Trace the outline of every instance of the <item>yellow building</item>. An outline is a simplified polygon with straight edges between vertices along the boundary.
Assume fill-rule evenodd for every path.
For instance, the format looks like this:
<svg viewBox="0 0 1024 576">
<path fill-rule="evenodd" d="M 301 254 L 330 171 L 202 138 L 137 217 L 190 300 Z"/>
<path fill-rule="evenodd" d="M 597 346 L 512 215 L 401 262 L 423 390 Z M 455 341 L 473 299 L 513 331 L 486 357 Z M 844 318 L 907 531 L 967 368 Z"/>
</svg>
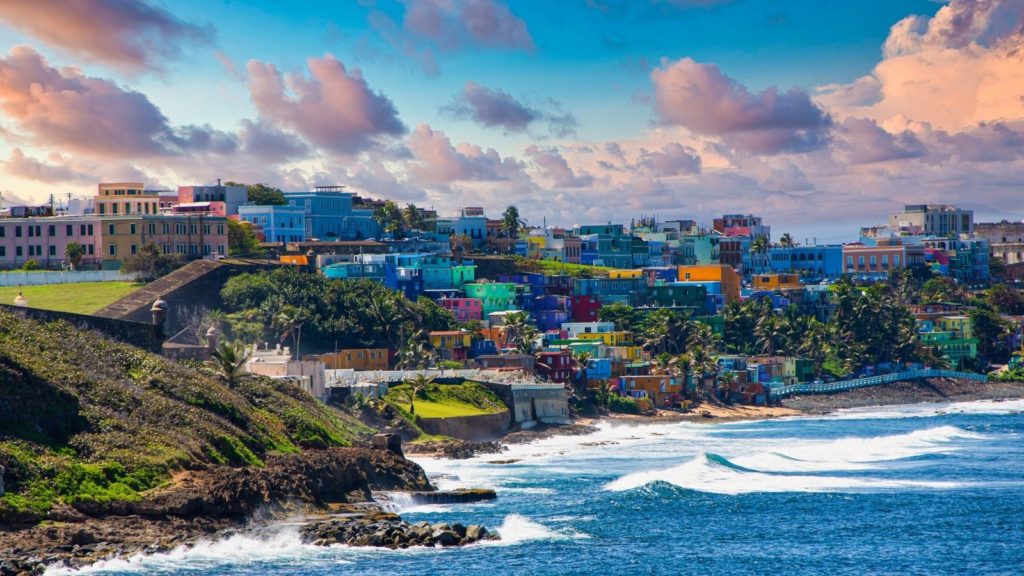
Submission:
<svg viewBox="0 0 1024 576">
<path fill-rule="evenodd" d="M 608 279 L 635 279 L 643 277 L 643 270 L 639 269 L 612 269 L 608 271 Z"/>
<path fill-rule="evenodd" d="M 739 301 L 741 281 L 740 277 L 730 265 L 681 265 L 678 270 L 678 279 L 683 282 L 719 282 L 726 304 Z"/>
<path fill-rule="evenodd" d="M 110 262 L 118 262 L 129 256 L 137 254 L 143 245 L 150 243 L 155 244 L 162 254 L 175 255 L 185 259 L 207 257 L 216 255 L 223 256 L 227 254 L 227 221 L 225 217 L 188 215 L 140 215 L 136 216 L 109 216 L 101 218 L 101 234 L 96 234 L 102 241 L 101 253 L 104 260 Z"/>
<path fill-rule="evenodd" d="M 155 215 L 160 214 L 159 205 L 160 199 L 158 193 L 144 190 L 143 184 L 136 182 L 119 182 L 115 183 L 99 183 L 98 188 L 98 193 L 94 201 L 96 214 L 102 217 L 109 216 Z"/>
<path fill-rule="evenodd" d="M 763 275 L 753 275 L 753 288 L 756 290 L 769 290 L 786 289 L 801 288 L 798 274 L 763 274 Z"/>
<path fill-rule="evenodd" d="M 575 336 L 577 340 L 601 340 L 605 345 L 614 347 L 621 346 L 627 346 L 633 343 L 633 337 L 631 332 L 627 331 L 611 331 L 607 332 L 602 332 L 580 333 Z"/>
<path fill-rule="evenodd" d="M 973 333 L 971 319 L 967 316 L 958 315 L 956 316 L 943 316 L 934 321 L 935 326 L 937 331 L 951 332 L 955 334 L 957 338 L 969 339 L 973 338 Z"/>
<path fill-rule="evenodd" d="M 331 354 L 311 355 L 303 358 L 322 361 L 327 369 L 350 369 L 362 371 L 383 371 L 389 369 L 389 355 L 387 349 L 345 349 Z"/>
</svg>

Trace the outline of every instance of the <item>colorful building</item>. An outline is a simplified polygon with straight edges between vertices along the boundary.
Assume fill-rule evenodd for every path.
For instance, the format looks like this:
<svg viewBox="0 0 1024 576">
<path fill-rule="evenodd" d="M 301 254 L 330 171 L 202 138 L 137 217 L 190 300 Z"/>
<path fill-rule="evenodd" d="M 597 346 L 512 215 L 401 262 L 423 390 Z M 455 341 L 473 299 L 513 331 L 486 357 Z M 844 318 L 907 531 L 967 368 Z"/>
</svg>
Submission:
<svg viewBox="0 0 1024 576">
<path fill-rule="evenodd" d="M 227 219 L 223 217 L 183 215 L 169 215 L 111 216 L 101 218 L 102 258 L 113 267 L 127 257 L 138 253 L 142 246 L 152 243 L 164 254 L 190 259 L 227 255 L 228 242 Z"/>
<path fill-rule="evenodd" d="M 461 322 L 478 321 L 482 320 L 483 316 L 483 305 L 482 300 L 475 298 L 442 298 L 436 302 L 442 307 L 450 311 L 457 321 Z"/>
<path fill-rule="evenodd" d="M 22 266 L 27 260 L 35 260 L 44 268 L 58 268 L 68 263 L 64 252 L 68 244 L 75 243 L 81 245 L 85 253 L 81 264 L 83 268 L 94 268 L 102 259 L 102 227 L 97 216 L 60 216 L 56 217 L 18 217 L 0 218 L 0 268 L 14 268 Z"/>
<path fill-rule="evenodd" d="M 243 205 L 238 207 L 238 215 L 240 220 L 251 224 L 259 228 L 264 241 L 270 243 L 302 242 L 307 239 L 304 208 L 290 205 Z"/>
<path fill-rule="evenodd" d="M 738 274 L 731 266 L 721 264 L 719 265 L 704 265 L 680 266 L 678 276 L 681 282 L 721 282 L 721 292 L 726 304 L 739 301 L 741 280 Z"/>
<path fill-rule="evenodd" d="M 119 182 L 115 183 L 98 183 L 98 193 L 94 200 L 94 213 L 102 217 L 111 216 L 140 215 L 155 215 L 160 214 L 160 196 L 158 192 L 145 190 L 143 184 L 139 182 Z"/>
<path fill-rule="evenodd" d="M 681 402 L 684 391 L 684 380 L 682 376 L 659 375 L 637 375 L 635 376 L 622 376 L 618 378 L 618 390 L 620 394 L 637 399 L 646 398 L 650 400 L 654 407 L 668 407 Z"/>
<path fill-rule="evenodd" d="M 380 237 L 381 233 L 380 227 L 373 218 L 373 209 L 358 209 L 353 207 L 354 194 L 343 191 L 344 186 L 316 186 L 312 192 L 285 192 L 285 198 L 289 206 L 301 209 L 303 213 L 304 238 L 314 238 L 322 240 L 342 239 L 347 240 L 355 240 Z"/>
<path fill-rule="evenodd" d="M 468 356 L 469 351 L 472 345 L 472 333 L 464 330 L 457 331 L 431 331 L 428 336 L 431 345 L 434 350 L 440 354 L 441 359 L 448 360 L 465 360 Z"/>
<path fill-rule="evenodd" d="M 560 350 L 558 351 L 544 351 L 537 354 L 535 367 L 537 374 L 552 382 L 561 383 L 566 383 L 570 381 L 572 376 L 572 372 L 575 362 L 569 350 Z"/>
<path fill-rule="evenodd" d="M 385 371 L 389 369 L 390 361 L 390 352 L 386 349 L 344 349 L 334 353 L 304 356 L 304 360 L 318 360 L 324 363 L 326 369 L 350 369 L 360 371 Z"/>
<path fill-rule="evenodd" d="M 801 289 L 800 276 L 796 274 L 755 274 L 752 278 L 752 282 L 754 290 L 769 290 L 792 289 Z"/>
<path fill-rule="evenodd" d="M 517 307 L 517 300 L 518 292 L 516 284 L 508 283 L 473 283 L 462 286 L 466 297 L 482 300 L 482 310 L 484 315 L 488 315 L 493 312 L 499 312 L 513 309 Z"/>
</svg>

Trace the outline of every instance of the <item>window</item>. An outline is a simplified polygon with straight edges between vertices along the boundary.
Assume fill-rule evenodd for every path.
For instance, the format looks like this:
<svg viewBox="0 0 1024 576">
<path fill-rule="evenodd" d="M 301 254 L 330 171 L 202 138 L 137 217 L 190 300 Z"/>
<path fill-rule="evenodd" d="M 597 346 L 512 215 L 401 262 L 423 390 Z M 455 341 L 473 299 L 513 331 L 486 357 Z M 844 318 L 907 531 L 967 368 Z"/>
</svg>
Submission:
<svg viewBox="0 0 1024 576">
<path fill-rule="evenodd" d="M 889 266 L 889 256 L 887 255 L 883 255 L 881 259 L 882 266 L 886 268 Z"/>
<path fill-rule="evenodd" d="M 56 235 L 56 226 L 54 225 L 49 225 L 48 228 L 48 237 L 52 237 Z"/>
<path fill-rule="evenodd" d="M 16 249 L 16 256 L 19 257 L 19 258 L 23 256 L 23 249 L 21 246 L 17 246 Z"/>
<path fill-rule="evenodd" d="M 109 224 L 108 227 L 108 235 L 115 235 L 115 225 L 113 224 Z"/>
<path fill-rule="evenodd" d="M 57 255 L 56 250 L 56 245 L 51 244 L 49 247 L 49 256 L 54 257 Z"/>
<path fill-rule="evenodd" d="M 6 247 L 2 246 L 0 246 L 0 258 L 6 257 Z"/>
<path fill-rule="evenodd" d="M 118 214 L 118 205 L 117 203 L 113 203 L 111 206 L 112 211 L 111 213 L 115 215 Z"/>
<path fill-rule="evenodd" d="M 66 225 L 66 236 L 71 237 L 74 233 L 74 226 L 72 225 Z"/>
<path fill-rule="evenodd" d="M 15 226 L 15 236 L 18 237 L 22 237 L 22 227 L 20 226 Z"/>
<path fill-rule="evenodd" d="M 30 225 L 30 226 L 26 227 L 28 228 L 28 237 L 34 237 L 34 227 Z"/>
<path fill-rule="evenodd" d="M 89 244 L 86 246 L 88 255 L 94 255 L 94 246 L 93 244 Z"/>
<path fill-rule="evenodd" d="M 135 244 L 131 244 L 130 249 L 130 253 L 133 255 L 137 254 L 137 245 Z"/>
<path fill-rule="evenodd" d="M 2 226 L 0 226 L 0 238 L 2 238 L 6 236 L 6 227 Z"/>
<path fill-rule="evenodd" d="M 91 224 L 90 223 L 87 227 L 87 234 L 88 236 L 92 236 L 93 234 L 93 225 Z"/>
<path fill-rule="evenodd" d="M 859 256 L 858 259 L 858 267 L 863 268 L 865 264 L 865 257 L 863 256 Z"/>
<path fill-rule="evenodd" d="M 130 223 L 130 233 L 131 235 L 135 235 L 136 233 L 136 224 L 132 223 L 131 225 Z"/>
<path fill-rule="evenodd" d="M 870 263 L 871 267 L 876 267 L 877 263 L 877 258 L 875 255 L 871 255 L 870 258 Z"/>
<path fill-rule="evenodd" d="M 111 244 L 110 246 L 109 244 L 109 255 L 112 256 L 116 256 L 116 246 L 115 244 Z"/>
</svg>

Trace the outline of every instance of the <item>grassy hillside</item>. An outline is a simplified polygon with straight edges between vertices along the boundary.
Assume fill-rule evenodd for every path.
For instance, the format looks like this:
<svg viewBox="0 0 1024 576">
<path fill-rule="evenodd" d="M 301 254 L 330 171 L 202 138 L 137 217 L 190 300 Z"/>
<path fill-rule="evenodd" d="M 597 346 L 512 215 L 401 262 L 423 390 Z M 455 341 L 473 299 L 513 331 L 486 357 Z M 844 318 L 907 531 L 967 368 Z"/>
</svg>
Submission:
<svg viewBox="0 0 1024 576">
<path fill-rule="evenodd" d="M 0 498 L 0 523 L 37 517 L 59 502 L 137 500 L 140 492 L 169 480 L 173 472 L 212 464 L 261 465 L 268 454 L 298 452 L 304 447 L 345 446 L 371 429 L 317 402 L 293 386 L 260 378 L 248 378 L 231 390 L 196 367 L 183 365 L 75 328 L 64 322 L 41 324 L 0 312 L 0 465 L 5 467 L 6 494 Z"/>
<path fill-rule="evenodd" d="M 424 418 L 440 418 L 497 413 L 507 409 L 503 402 L 492 392 L 480 384 L 473 382 L 468 382 L 458 385 L 441 385 L 433 384 L 420 391 L 414 403 L 415 415 Z M 389 389 L 385 400 L 400 411 L 403 415 L 409 416 L 409 395 L 410 387 L 407 383 Z"/>
<path fill-rule="evenodd" d="M 12 304 L 18 293 L 22 292 L 29 302 L 29 307 L 42 309 L 84 314 L 90 314 L 138 290 L 142 285 L 134 282 L 115 281 L 111 282 L 96 282 L 57 284 L 33 286 L 19 286 L 0 287 L 0 303 Z"/>
</svg>

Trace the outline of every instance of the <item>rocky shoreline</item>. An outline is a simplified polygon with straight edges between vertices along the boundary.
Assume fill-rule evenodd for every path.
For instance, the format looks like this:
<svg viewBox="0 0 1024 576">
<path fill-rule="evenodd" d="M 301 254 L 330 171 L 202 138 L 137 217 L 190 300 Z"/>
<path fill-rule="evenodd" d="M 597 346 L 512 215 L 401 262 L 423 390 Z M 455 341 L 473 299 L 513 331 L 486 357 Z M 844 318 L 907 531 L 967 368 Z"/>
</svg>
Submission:
<svg viewBox="0 0 1024 576">
<path fill-rule="evenodd" d="M 402 549 L 414 546 L 461 546 L 485 540 L 496 540 L 501 537 L 483 526 L 441 523 L 432 524 L 425 522 L 410 524 L 396 514 L 381 512 L 374 512 L 369 514 L 320 520 L 303 526 L 299 531 L 304 543 L 320 546 L 329 546 L 339 544 L 360 547 L 382 547 L 394 549 Z"/>
</svg>

